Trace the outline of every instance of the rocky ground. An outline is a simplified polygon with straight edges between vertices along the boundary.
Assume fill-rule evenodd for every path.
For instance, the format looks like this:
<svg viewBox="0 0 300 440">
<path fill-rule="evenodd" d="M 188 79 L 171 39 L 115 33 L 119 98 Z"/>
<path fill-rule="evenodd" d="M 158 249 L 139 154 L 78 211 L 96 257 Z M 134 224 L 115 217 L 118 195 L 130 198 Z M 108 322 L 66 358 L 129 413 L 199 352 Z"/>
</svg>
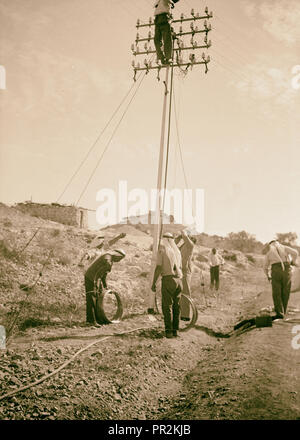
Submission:
<svg viewBox="0 0 300 440">
<path fill-rule="evenodd" d="M 0 323 L 9 328 L 14 318 L 18 317 L 5 351 L 0 349 L 0 419 L 58 420 L 62 419 L 161 420 L 216 419 L 300 419 L 300 383 L 299 379 L 300 339 L 294 331 L 300 333 L 300 292 L 291 294 L 288 320 L 276 322 L 269 328 L 249 328 L 244 331 L 233 331 L 233 326 L 243 319 L 256 316 L 260 310 L 272 305 L 270 288 L 260 268 L 260 256 L 245 256 L 237 252 L 229 254 L 222 272 L 221 287 L 217 295 L 208 289 L 208 270 L 205 258 L 208 249 L 197 246 L 195 253 L 192 293 L 199 312 L 198 321 L 193 329 L 180 332 L 180 337 L 168 340 L 163 337 L 162 316 L 145 314 L 151 239 L 145 234 L 125 226 L 127 234 L 122 246 L 127 252 L 127 262 L 119 264 L 110 279 L 111 285 L 120 292 L 124 306 L 124 315 L 122 321 L 94 329 L 84 327 L 84 299 L 81 268 L 77 267 L 80 255 L 88 246 L 93 234 L 24 216 L 2 206 L 2 235 L 0 289 Z M 70 360 L 67 365 L 57 373 L 40 383 L 10 397 L 2 397 L 54 372 Z M 18 254 L 37 228 L 42 228 L 22 256 Z M 54 250 L 40 277 L 38 272 L 43 266 L 49 250 Z M 38 278 L 33 289 L 21 290 L 20 285 L 33 285 Z M 74 356 L 88 346 L 86 350 Z"/>
</svg>

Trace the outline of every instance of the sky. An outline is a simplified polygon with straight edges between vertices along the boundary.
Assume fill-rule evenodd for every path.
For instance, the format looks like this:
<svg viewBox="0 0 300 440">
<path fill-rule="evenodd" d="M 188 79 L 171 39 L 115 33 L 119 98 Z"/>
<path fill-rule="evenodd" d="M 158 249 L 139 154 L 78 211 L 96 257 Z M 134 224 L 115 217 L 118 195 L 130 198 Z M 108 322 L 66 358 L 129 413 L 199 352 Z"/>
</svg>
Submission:
<svg viewBox="0 0 300 440">
<path fill-rule="evenodd" d="M 118 196 L 119 181 L 127 181 L 128 191 L 138 188 L 147 192 L 156 187 L 164 88 L 164 72 L 158 82 L 154 69 L 144 76 L 141 84 L 133 82 L 131 45 L 135 39 L 137 18 L 146 23 L 153 14 L 153 0 L 0 0 L 0 64 L 6 72 L 5 88 L 0 86 L 0 201 L 7 204 L 30 200 L 41 203 L 56 202 L 79 205 L 96 211 L 99 207 L 98 192 L 104 188 L 113 189 Z M 170 134 L 170 147 L 167 188 L 204 189 L 204 233 L 221 235 L 245 230 L 261 241 L 271 240 L 277 232 L 296 232 L 300 238 L 300 205 L 299 201 L 300 177 L 300 4 L 298 0 L 226 0 L 180 0 L 173 11 L 175 20 L 182 13 L 189 17 L 191 8 L 203 14 L 206 5 L 213 14 L 209 36 L 213 46 L 204 52 L 210 55 L 209 72 L 205 74 L 203 65 L 196 65 L 185 75 L 174 68 L 174 87 Z M 67 184 L 94 144 L 94 148 L 67 188 Z M 141 36 L 149 33 L 147 28 L 139 31 Z M 115 112 L 115 117 L 104 131 Z M 202 37 L 196 37 L 199 45 Z M 182 151 L 183 168 L 180 157 Z"/>
</svg>

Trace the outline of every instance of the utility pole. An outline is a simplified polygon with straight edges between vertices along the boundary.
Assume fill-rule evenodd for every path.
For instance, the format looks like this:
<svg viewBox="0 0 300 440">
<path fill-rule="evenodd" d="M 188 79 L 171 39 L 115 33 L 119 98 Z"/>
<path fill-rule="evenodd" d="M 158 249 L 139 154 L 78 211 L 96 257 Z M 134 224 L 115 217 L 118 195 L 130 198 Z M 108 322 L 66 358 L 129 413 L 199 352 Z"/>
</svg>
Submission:
<svg viewBox="0 0 300 440">
<path fill-rule="evenodd" d="M 149 284 L 149 288 L 148 309 L 156 310 L 155 295 L 151 289 L 152 282 L 156 263 L 163 218 L 162 193 L 163 169 L 163 165 L 165 157 L 165 138 L 167 106 L 169 91 L 169 75 L 170 69 L 178 68 L 185 73 L 195 65 L 205 64 L 205 73 L 209 72 L 207 66 L 210 61 L 210 57 L 203 52 L 200 59 L 196 59 L 196 51 L 200 49 L 209 49 L 211 42 L 208 38 L 208 34 L 212 28 L 208 20 L 213 17 L 213 13 L 208 11 L 207 6 L 203 15 L 194 12 L 194 9 L 191 10 L 190 17 L 186 17 L 182 13 L 179 19 L 171 20 L 171 26 L 173 41 L 173 51 L 172 64 L 162 65 L 152 62 L 153 54 L 156 54 L 156 50 L 151 45 L 154 39 L 154 34 L 151 30 L 155 25 L 152 17 L 150 17 L 148 23 L 142 23 L 138 18 L 136 26 L 138 30 L 136 37 L 135 42 L 131 47 L 132 52 L 135 57 L 143 55 L 149 57 L 144 59 L 143 65 L 139 62 L 133 61 L 132 66 L 134 70 L 134 81 L 138 71 L 144 71 L 157 70 L 157 79 L 160 80 L 160 71 L 165 68 L 164 92 L 159 156 L 157 180 L 157 190 L 156 207 L 153 234 L 153 244 Z M 195 35 L 204 36 L 203 44 L 198 45 L 195 39 Z M 140 36 L 140 30 L 148 29 L 148 35 L 145 37 Z M 196 23 L 203 20 L 203 26 L 200 30 Z M 188 23 L 190 25 L 188 30 L 184 29 Z M 187 43 L 186 39 L 190 37 L 190 41 Z M 143 43 L 143 49 L 138 45 Z"/>
</svg>

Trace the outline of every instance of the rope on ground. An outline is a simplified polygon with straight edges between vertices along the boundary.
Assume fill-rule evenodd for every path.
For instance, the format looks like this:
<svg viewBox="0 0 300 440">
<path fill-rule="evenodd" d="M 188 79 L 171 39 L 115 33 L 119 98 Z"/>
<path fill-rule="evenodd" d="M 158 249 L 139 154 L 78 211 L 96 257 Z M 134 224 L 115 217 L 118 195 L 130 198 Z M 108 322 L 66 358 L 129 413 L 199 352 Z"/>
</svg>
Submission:
<svg viewBox="0 0 300 440">
<path fill-rule="evenodd" d="M 0 401 L 6 398 L 11 397 L 20 392 L 24 391 L 37 385 L 41 383 L 60 372 L 62 370 L 72 362 L 78 355 L 87 350 L 94 345 L 115 336 L 120 336 L 137 331 L 144 330 L 152 327 L 143 327 L 137 328 L 120 333 L 115 334 L 104 337 L 91 343 L 77 351 L 70 359 L 65 362 L 58 368 L 52 372 L 35 381 L 16 390 L 0 396 Z"/>
</svg>

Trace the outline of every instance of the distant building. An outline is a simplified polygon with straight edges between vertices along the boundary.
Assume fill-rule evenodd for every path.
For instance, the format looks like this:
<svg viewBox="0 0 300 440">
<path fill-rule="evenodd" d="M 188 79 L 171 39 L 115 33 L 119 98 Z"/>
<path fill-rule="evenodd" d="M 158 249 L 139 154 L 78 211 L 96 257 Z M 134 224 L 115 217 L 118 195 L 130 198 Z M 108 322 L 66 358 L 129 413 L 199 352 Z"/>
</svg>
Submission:
<svg viewBox="0 0 300 440">
<path fill-rule="evenodd" d="M 132 216 L 124 218 L 121 223 L 123 223 L 133 225 L 141 225 L 139 224 L 151 226 L 155 223 L 155 212 L 153 211 L 149 211 L 148 213 L 136 216 Z M 175 216 L 164 213 L 163 216 L 163 223 L 166 224 L 174 224 L 174 217 Z"/>
<path fill-rule="evenodd" d="M 30 202 L 25 202 L 23 203 L 18 203 L 16 206 L 17 209 L 24 213 L 28 214 L 32 216 L 38 217 L 67 225 L 73 226 L 81 228 L 88 228 L 88 210 L 78 207 L 61 205 L 56 203 L 48 204 L 42 204 Z"/>
</svg>

